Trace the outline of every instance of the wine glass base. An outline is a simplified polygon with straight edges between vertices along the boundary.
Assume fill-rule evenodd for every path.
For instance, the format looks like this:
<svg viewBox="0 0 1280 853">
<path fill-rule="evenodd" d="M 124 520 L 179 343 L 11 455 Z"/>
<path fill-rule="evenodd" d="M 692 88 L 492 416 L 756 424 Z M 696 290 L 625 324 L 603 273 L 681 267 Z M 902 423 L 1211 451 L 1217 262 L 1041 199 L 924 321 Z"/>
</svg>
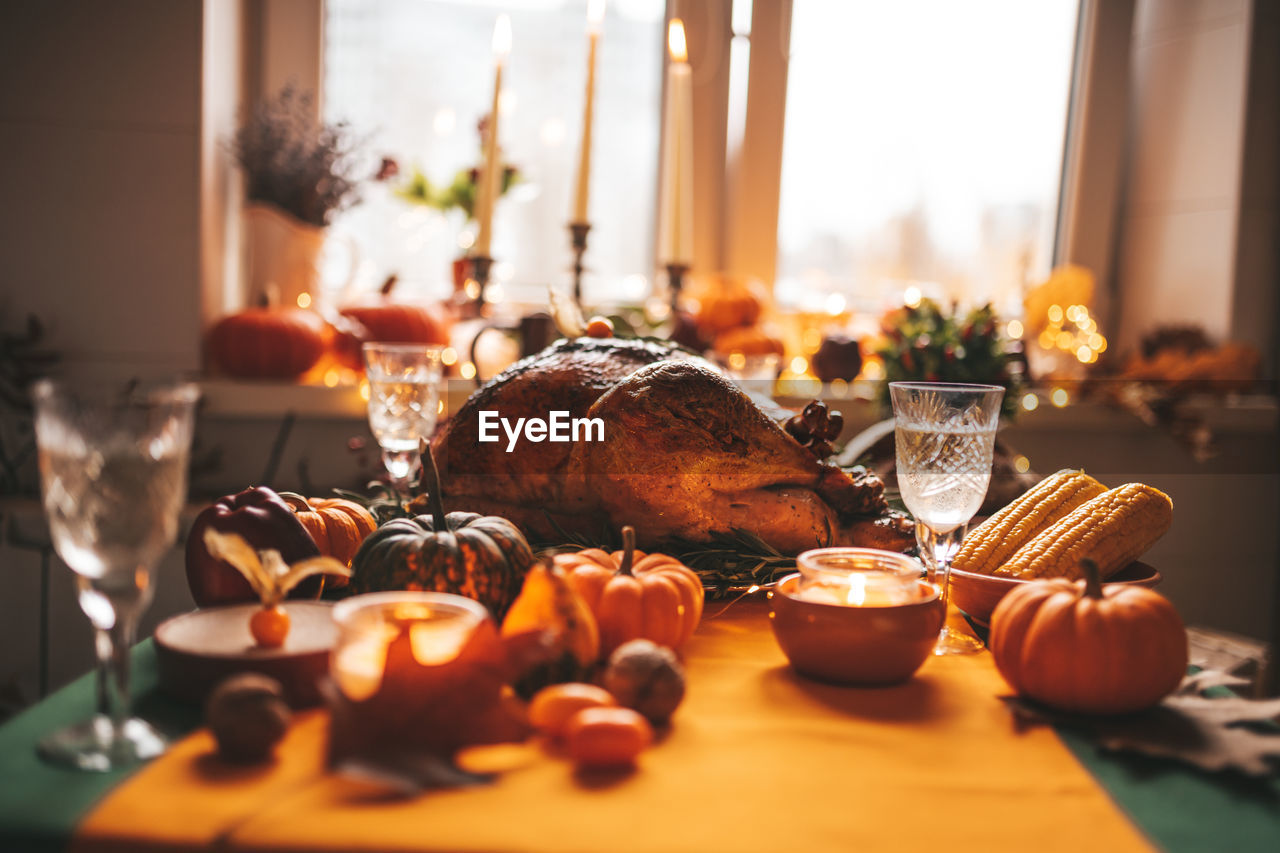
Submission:
<svg viewBox="0 0 1280 853">
<path fill-rule="evenodd" d="M 933 651 L 934 656 L 966 654 L 974 654 L 984 649 L 984 645 L 977 637 L 964 633 L 956 631 L 949 626 L 945 626 L 940 633 L 938 641 Z"/>
<path fill-rule="evenodd" d="M 66 767 L 88 771 L 105 772 L 128 766 L 156 757 L 165 751 L 167 744 L 165 738 L 148 723 L 138 718 L 127 719 L 119 732 L 114 731 L 110 720 L 102 715 L 92 719 L 55 732 L 42 739 L 37 746 L 37 754 L 45 761 Z"/>
</svg>

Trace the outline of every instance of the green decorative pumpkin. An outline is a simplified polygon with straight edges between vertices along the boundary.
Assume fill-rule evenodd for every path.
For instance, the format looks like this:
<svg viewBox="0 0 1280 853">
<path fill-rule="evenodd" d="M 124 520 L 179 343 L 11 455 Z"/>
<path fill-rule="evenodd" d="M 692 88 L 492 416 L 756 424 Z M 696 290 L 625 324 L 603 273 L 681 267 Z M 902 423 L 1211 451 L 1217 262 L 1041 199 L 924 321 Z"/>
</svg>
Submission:
<svg viewBox="0 0 1280 853">
<path fill-rule="evenodd" d="M 352 560 L 351 592 L 358 593 L 392 590 L 436 591 L 463 595 L 486 605 L 499 621 L 518 594 L 533 560 L 532 549 L 519 529 L 507 519 L 464 512 L 444 513 L 435 464 L 428 450 L 423 453 L 424 472 L 431 487 L 430 500 L 432 514 L 389 520 L 366 538 Z"/>
</svg>

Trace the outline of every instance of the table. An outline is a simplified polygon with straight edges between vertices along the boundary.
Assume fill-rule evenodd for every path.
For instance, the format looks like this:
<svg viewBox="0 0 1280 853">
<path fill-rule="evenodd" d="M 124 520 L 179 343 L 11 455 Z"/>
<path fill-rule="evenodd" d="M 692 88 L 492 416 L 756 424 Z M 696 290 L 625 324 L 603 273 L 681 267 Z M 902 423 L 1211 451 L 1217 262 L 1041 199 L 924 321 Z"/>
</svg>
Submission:
<svg viewBox="0 0 1280 853">
<path fill-rule="evenodd" d="M 91 705 L 91 680 L 82 679 L 0 728 L 0 850 L 115 850 L 161 849 L 296 850 L 826 850 L 1079 850 L 1274 851 L 1280 838 L 1280 784 L 1233 781 L 1150 760 L 1098 755 L 1088 743 L 1044 727 L 1016 734 L 1008 712 L 994 697 L 1005 689 L 987 655 L 931 659 L 913 681 L 895 688 L 849 689 L 811 683 L 791 672 L 771 636 L 763 602 L 744 601 L 703 624 L 687 649 L 690 691 L 672 729 L 630 775 L 583 780 L 537 746 L 510 749 L 507 772 L 491 787 L 432 793 L 410 801 L 387 801 L 359 783 L 323 775 L 320 764 L 327 719 L 319 710 L 300 714 L 271 768 L 231 769 L 212 758 L 209 734 L 196 728 L 198 715 L 155 694 L 155 657 L 149 641 L 134 651 L 135 675 L 143 714 L 175 734 L 189 733 L 167 756 L 135 774 L 79 774 L 42 765 L 32 753 L 36 739 L 51 728 L 83 716 Z"/>
</svg>

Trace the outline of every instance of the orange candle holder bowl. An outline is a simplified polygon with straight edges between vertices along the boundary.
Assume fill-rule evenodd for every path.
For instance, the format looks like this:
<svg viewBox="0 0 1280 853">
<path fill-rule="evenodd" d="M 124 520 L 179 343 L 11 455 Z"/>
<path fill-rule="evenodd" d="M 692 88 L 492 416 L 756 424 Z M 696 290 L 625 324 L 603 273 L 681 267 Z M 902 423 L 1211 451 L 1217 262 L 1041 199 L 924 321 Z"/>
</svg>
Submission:
<svg viewBox="0 0 1280 853">
<path fill-rule="evenodd" d="M 860 596 L 846 601 L 826 595 L 813 595 L 807 588 L 816 578 L 803 578 L 800 572 L 783 577 L 769 594 L 771 625 L 777 641 L 794 669 L 803 676 L 829 683 L 854 686 L 876 686 L 896 684 L 910 679 L 932 652 L 945 619 L 945 605 L 936 586 L 911 575 L 913 562 L 902 555 L 863 549 L 839 549 L 846 552 L 860 552 L 859 559 L 877 561 L 884 571 L 897 572 L 903 579 L 900 593 L 880 600 Z"/>
</svg>

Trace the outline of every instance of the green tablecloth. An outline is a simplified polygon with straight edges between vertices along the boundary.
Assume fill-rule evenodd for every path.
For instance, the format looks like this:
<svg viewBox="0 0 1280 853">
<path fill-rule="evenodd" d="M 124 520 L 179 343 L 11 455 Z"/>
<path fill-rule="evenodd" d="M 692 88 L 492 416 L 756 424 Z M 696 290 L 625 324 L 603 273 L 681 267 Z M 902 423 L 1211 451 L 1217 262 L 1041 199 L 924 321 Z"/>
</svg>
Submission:
<svg viewBox="0 0 1280 853">
<path fill-rule="evenodd" d="M 1081 736 L 1062 731 L 1062 740 L 1132 819 L 1157 845 L 1173 853 L 1232 851 L 1236 853 L 1274 853 L 1280 849 L 1280 781 L 1275 777 L 1262 782 L 1204 773 L 1165 762 L 1129 756 L 1103 755 Z M 84 718 L 93 705 L 93 676 L 89 674 L 0 727 L 0 852 L 62 850 L 82 816 L 118 782 L 128 775 L 127 771 L 99 774 L 62 770 L 41 762 L 34 753 L 36 741 L 48 731 Z M 156 670 L 154 650 L 149 640 L 134 650 L 133 662 L 138 711 L 173 737 L 179 737 L 198 725 L 199 713 L 155 694 Z"/>
</svg>

